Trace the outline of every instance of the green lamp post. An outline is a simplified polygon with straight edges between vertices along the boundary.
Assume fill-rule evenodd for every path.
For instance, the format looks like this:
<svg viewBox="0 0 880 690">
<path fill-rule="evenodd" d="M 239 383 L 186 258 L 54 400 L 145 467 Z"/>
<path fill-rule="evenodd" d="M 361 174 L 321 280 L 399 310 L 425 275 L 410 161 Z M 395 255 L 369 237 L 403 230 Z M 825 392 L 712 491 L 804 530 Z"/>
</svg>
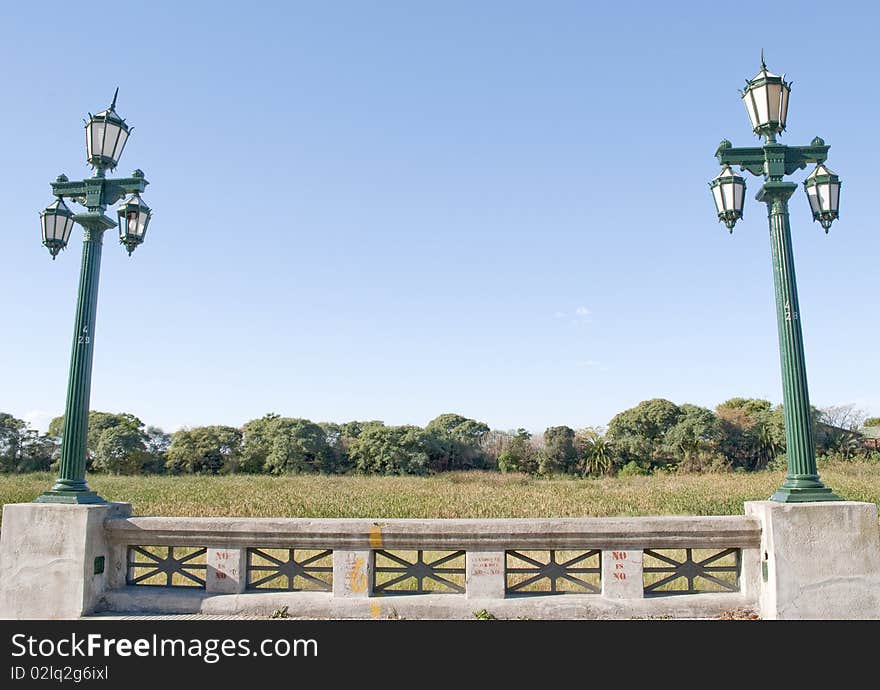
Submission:
<svg viewBox="0 0 880 690">
<path fill-rule="evenodd" d="M 783 177 L 814 162 L 817 166 L 804 183 L 814 220 L 820 222 L 826 232 L 838 215 L 840 180 L 824 164 L 830 147 L 818 136 L 807 146 L 785 146 L 777 142 L 777 137 L 785 130 L 790 87 L 783 77 L 768 71 L 762 55 L 760 70 L 741 93 L 755 134 L 766 138 L 762 147 L 734 148 L 728 140 L 722 140 L 715 154 L 723 169 L 710 184 L 719 220 L 732 232 L 734 224 L 742 217 L 745 181 L 731 169 L 733 165 L 766 179 L 755 199 L 766 204 L 768 210 L 782 377 L 788 471 L 785 482 L 770 499 L 780 502 L 804 502 L 841 500 L 819 480 L 815 459 L 802 334 L 789 221 L 788 200 L 797 187 L 795 183 L 783 181 Z"/>
<path fill-rule="evenodd" d="M 142 171 L 136 170 L 130 178 L 109 179 L 104 175 L 116 168 L 132 128 L 115 112 L 117 91 L 109 108 L 89 118 L 85 125 L 87 161 L 95 171 L 93 177 L 80 181 L 71 181 L 61 174 L 51 186 L 56 200 L 41 213 L 42 238 L 53 259 L 66 247 L 74 222 L 84 227 L 83 251 L 64 419 L 59 476 L 52 488 L 38 497 L 36 502 L 84 504 L 105 503 L 104 499 L 89 489 L 85 477 L 89 407 L 95 325 L 103 232 L 118 225 L 121 242 L 130 254 L 144 239 L 151 213 L 140 197 L 148 183 Z M 118 221 L 104 215 L 107 208 L 126 196 L 131 195 L 117 210 Z M 85 206 L 85 212 L 73 213 L 64 202 L 66 198 Z"/>
</svg>

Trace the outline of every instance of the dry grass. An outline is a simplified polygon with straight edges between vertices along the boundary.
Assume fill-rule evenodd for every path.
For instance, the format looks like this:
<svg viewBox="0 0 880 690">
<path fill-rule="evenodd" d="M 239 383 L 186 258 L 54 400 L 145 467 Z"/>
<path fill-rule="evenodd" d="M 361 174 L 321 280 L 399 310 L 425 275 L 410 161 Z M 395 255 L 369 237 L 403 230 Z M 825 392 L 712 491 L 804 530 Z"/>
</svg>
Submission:
<svg viewBox="0 0 880 690">
<path fill-rule="evenodd" d="M 176 516 L 442 518 L 469 517 L 546 517 L 743 514 L 743 501 L 767 499 L 785 478 L 782 472 L 734 473 L 702 475 L 675 475 L 598 479 L 547 479 L 490 472 L 471 472 L 422 477 L 300 476 L 278 477 L 241 475 L 235 476 L 122 477 L 90 475 L 90 485 L 108 500 L 132 502 L 134 514 Z M 845 499 L 880 503 L 880 463 L 854 462 L 829 465 L 819 468 L 823 481 Z M 45 472 L 23 475 L 0 475 L 0 502 L 29 502 L 52 484 L 54 478 Z"/>
</svg>

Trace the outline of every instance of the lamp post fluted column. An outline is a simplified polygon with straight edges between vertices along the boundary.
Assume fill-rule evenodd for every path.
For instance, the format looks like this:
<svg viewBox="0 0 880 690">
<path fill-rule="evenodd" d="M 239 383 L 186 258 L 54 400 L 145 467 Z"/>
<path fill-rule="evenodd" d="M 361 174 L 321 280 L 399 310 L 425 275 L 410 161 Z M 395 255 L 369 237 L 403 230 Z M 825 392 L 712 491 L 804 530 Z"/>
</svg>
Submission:
<svg viewBox="0 0 880 690">
<path fill-rule="evenodd" d="M 63 427 L 59 475 L 53 487 L 39 496 L 35 501 L 45 503 L 93 504 L 106 501 L 89 488 L 85 478 L 86 470 L 91 381 L 100 268 L 104 231 L 119 225 L 121 242 L 130 253 L 143 242 L 150 217 L 150 210 L 140 198 L 148 183 L 142 171 L 136 169 L 129 178 L 108 179 L 104 172 L 116 167 L 131 129 L 115 111 L 116 94 L 111 106 L 86 121 L 87 160 L 95 170 L 94 177 L 73 182 L 61 174 L 52 185 L 52 192 L 56 199 L 41 215 L 43 241 L 53 258 L 66 247 L 73 224 L 80 224 L 84 229 L 83 248 Z M 127 195 L 132 196 L 118 208 L 118 221 L 105 215 L 105 210 Z M 73 214 L 64 202 L 65 197 L 86 206 L 86 212 Z"/>
<path fill-rule="evenodd" d="M 93 226 L 85 228 L 82 255 L 82 260 L 72 346 L 64 420 L 59 475 L 53 487 L 38 498 L 37 502 L 90 503 L 104 503 L 104 499 L 89 489 L 85 478 L 90 394 L 97 301 L 104 228 Z"/>
<path fill-rule="evenodd" d="M 805 502 L 841 500 L 819 480 L 814 451 L 812 423 L 789 219 L 788 201 L 798 186 L 782 178 L 814 162 L 817 167 L 804 183 L 814 219 L 822 224 L 826 232 L 838 214 L 840 179 L 823 165 L 830 149 L 820 137 L 815 137 L 809 146 L 788 146 L 777 143 L 777 136 L 785 130 L 791 85 L 781 76 L 769 72 L 762 57 L 761 70 L 747 84 L 741 95 L 756 134 L 766 138 L 762 147 L 734 148 L 729 141 L 723 139 L 715 154 L 723 169 L 710 184 L 719 218 L 731 231 L 742 215 L 745 181 L 731 170 L 732 165 L 766 179 L 755 199 L 767 205 L 771 245 L 782 383 L 786 443 L 787 471 L 785 482 L 770 498 L 779 502 Z"/>
<path fill-rule="evenodd" d="M 840 500 L 819 480 L 813 444 L 811 409 L 809 399 L 803 342 L 789 219 L 788 200 L 796 189 L 797 184 L 784 182 L 767 182 L 761 189 L 756 199 L 767 204 L 770 233 L 783 394 L 783 405 L 786 439 L 787 475 L 784 483 L 770 499 L 782 502 L 801 502 L 821 500 Z"/>
</svg>

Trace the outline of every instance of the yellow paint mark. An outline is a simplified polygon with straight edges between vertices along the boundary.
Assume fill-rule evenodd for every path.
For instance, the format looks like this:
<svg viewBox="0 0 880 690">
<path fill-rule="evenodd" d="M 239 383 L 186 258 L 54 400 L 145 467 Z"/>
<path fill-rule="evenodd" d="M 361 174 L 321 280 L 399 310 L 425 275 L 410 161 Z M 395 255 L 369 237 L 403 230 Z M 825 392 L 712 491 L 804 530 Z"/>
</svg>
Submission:
<svg viewBox="0 0 880 690">
<path fill-rule="evenodd" d="M 368 584 L 366 572 L 366 563 L 364 557 L 358 557 L 351 565 L 349 573 L 349 587 L 352 592 L 360 593 L 366 591 Z"/>
<path fill-rule="evenodd" d="M 370 527 L 369 534 L 369 543 L 371 547 L 376 548 L 382 548 L 383 544 L 383 540 L 381 528 L 379 525 L 374 525 Z"/>
<path fill-rule="evenodd" d="M 381 617 L 381 608 L 380 604 L 376 603 L 371 603 L 370 608 L 370 613 L 372 618 L 377 618 Z"/>
</svg>

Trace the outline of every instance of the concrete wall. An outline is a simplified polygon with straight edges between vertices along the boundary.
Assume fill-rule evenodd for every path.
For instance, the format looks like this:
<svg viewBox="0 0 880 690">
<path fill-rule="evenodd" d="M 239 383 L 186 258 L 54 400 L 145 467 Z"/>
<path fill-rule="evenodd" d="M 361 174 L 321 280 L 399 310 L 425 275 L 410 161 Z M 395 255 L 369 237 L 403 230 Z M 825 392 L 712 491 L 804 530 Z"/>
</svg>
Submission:
<svg viewBox="0 0 880 690">
<path fill-rule="evenodd" d="M 473 618 L 482 611 L 499 618 L 710 618 L 726 612 L 757 608 L 760 530 L 758 520 L 744 516 L 667 516 L 628 518 L 394 520 L 344 519 L 204 518 L 140 517 L 108 520 L 105 528 L 116 558 L 115 573 L 124 570 L 127 544 L 197 546 L 208 548 L 208 576 L 205 590 L 131 586 L 117 582 L 103 597 L 102 609 L 117 612 L 199 613 L 267 616 L 284 606 L 293 618 Z M 641 550 L 645 549 L 713 549 L 736 548 L 741 550 L 740 589 L 734 592 L 644 597 Z M 552 551 L 601 550 L 601 587 L 598 593 L 513 595 L 506 591 L 506 551 Z M 404 594 L 375 591 L 374 552 L 380 550 L 401 551 L 418 549 L 464 551 L 464 594 Z M 248 546 L 264 548 L 333 549 L 331 592 L 280 592 L 247 590 L 244 571 Z M 221 567 L 217 554 L 237 564 L 239 575 L 213 580 L 212 573 Z"/>
</svg>

